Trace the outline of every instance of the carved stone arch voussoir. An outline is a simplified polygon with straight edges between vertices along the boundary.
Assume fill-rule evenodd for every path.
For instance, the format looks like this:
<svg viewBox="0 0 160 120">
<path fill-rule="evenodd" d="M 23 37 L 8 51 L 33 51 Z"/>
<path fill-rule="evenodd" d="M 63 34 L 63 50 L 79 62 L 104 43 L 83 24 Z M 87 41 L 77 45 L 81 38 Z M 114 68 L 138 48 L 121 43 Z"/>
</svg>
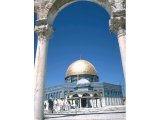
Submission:
<svg viewBox="0 0 160 120">
<path fill-rule="evenodd" d="M 53 4 L 56 0 L 46 0 L 38 1 L 40 0 L 35 0 L 34 3 L 34 10 L 37 14 L 37 19 L 39 20 L 43 19 L 47 19 L 48 14 L 49 10 Z"/>
<path fill-rule="evenodd" d="M 108 0 L 54 0 L 54 2 L 51 2 L 47 4 L 45 9 L 46 9 L 48 13 L 47 12 L 47 17 L 50 24 L 51 24 L 53 23 L 55 18 L 57 15 L 62 9 L 75 2 L 82 1 L 87 1 L 95 3 L 99 5 L 106 10 L 107 13 L 108 11 L 109 15 L 111 14 L 111 10 L 110 3 L 109 4 Z"/>
</svg>

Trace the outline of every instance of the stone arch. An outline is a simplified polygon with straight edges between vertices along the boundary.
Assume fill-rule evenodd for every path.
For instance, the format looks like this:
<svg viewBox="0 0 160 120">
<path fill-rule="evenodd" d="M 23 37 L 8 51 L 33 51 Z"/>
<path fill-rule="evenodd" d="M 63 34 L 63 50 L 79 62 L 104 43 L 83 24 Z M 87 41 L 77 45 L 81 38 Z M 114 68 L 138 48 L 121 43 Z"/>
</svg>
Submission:
<svg viewBox="0 0 160 120">
<path fill-rule="evenodd" d="M 62 9 L 71 4 L 75 2 L 82 1 L 88 1 L 96 3 L 104 8 L 111 16 L 109 22 L 110 30 L 115 33 L 116 33 L 118 40 L 120 51 L 123 69 L 124 76 L 125 78 L 125 54 L 126 46 L 125 48 L 126 41 L 125 34 L 126 36 L 125 29 L 126 31 L 125 24 L 125 0 L 34 0 L 35 4 L 34 3 L 35 11 L 37 14 L 37 20 L 36 24 L 35 29 L 38 35 L 38 40 L 36 53 L 35 66 L 35 88 L 34 93 L 35 109 L 35 115 L 34 115 L 36 120 L 42 120 L 43 118 L 43 114 L 44 102 L 43 104 L 44 92 L 45 86 L 44 85 L 46 72 L 46 64 L 48 48 L 48 42 L 50 37 L 54 31 L 53 32 L 52 24 L 56 16 Z M 38 59 L 41 58 L 43 59 Z"/>
<path fill-rule="evenodd" d="M 78 94 L 75 94 L 71 97 L 79 97 Z"/>
<path fill-rule="evenodd" d="M 90 94 L 86 93 L 85 92 L 82 96 L 82 97 L 86 96 L 90 96 Z"/>
<path fill-rule="evenodd" d="M 98 94 L 96 93 L 95 92 L 93 96 L 95 97 L 98 97 Z"/>
<path fill-rule="evenodd" d="M 75 3 L 81 1 L 91 2 L 96 4 L 100 6 L 105 9 L 106 12 L 110 15 L 111 15 L 111 11 L 110 2 L 109 4 L 108 0 L 60 0 L 53 2 L 49 10 L 48 9 L 47 19 L 48 17 L 48 21 L 51 25 L 53 23 L 55 19 L 59 12 L 65 8 L 66 7 L 72 4 L 73 3 Z"/>
</svg>

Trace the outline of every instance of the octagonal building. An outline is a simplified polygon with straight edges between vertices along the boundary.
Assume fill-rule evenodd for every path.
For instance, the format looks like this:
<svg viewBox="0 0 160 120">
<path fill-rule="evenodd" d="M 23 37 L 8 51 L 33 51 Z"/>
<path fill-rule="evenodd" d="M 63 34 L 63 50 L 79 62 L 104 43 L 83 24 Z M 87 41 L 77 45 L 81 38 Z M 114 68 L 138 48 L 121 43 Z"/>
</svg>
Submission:
<svg viewBox="0 0 160 120">
<path fill-rule="evenodd" d="M 68 68 L 66 72 L 66 75 L 64 79 L 65 83 L 63 84 L 58 85 L 46 88 L 45 93 L 45 97 L 44 99 L 45 109 L 49 109 L 49 101 L 57 102 L 60 101 L 66 102 L 72 106 L 74 103 L 79 108 L 99 108 L 108 106 L 112 106 L 123 105 L 123 101 L 122 86 L 108 83 L 105 82 L 101 83 L 97 74 L 96 69 L 93 64 L 86 60 L 85 60 L 79 59 L 81 60 L 74 61 Z"/>
</svg>

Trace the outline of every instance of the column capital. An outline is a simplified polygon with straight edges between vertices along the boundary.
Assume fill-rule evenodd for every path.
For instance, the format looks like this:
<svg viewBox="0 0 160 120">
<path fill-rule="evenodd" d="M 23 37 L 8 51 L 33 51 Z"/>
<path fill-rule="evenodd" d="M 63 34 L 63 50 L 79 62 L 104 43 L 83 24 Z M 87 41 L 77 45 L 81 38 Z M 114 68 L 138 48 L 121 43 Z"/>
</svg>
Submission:
<svg viewBox="0 0 160 120">
<path fill-rule="evenodd" d="M 126 0 L 109 0 L 109 1 L 111 8 L 112 12 L 114 12 L 121 11 L 126 9 Z"/>
<path fill-rule="evenodd" d="M 109 0 L 111 7 L 112 12 L 111 13 L 111 17 L 109 21 L 110 30 L 118 35 L 123 33 L 122 32 L 122 30 L 124 35 L 126 33 L 124 32 L 126 29 L 126 10 L 125 12 L 126 6 L 126 0 Z"/>
<path fill-rule="evenodd" d="M 40 19 L 47 18 L 48 14 L 49 11 L 53 4 L 53 2 L 57 1 L 55 0 L 34 0 L 34 10 L 36 14 L 37 12 L 37 18 Z"/>
<path fill-rule="evenodd" d="M 52 25 L 47 22 L 47 19 L 43 19 L 41 20 L 37 20 L 35 28 L 36 33 L 37 31 L 38 37 L 39 37 L 45 40 L 48 40 L 50 36 L 51 36 L 54 31 Z"/>
<path fill-rule="evenodd" d="M 124 34 L 126 33 L 124 32 L 126 29 L 126 18 L 124 17 L 111 17 L 109 21 L 110 30 L 118 35 L 120 34 L 118 33 L 122 33 L 123 30 Z"/>
</svg>

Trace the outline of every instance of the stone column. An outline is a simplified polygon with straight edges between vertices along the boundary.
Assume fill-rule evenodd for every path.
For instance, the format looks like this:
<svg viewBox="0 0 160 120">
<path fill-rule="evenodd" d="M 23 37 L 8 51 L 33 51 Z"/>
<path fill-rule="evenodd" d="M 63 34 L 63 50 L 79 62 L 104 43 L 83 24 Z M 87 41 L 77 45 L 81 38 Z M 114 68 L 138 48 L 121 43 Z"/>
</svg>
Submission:
<svg viewBox="0 0 160 120">
<path fill-rule="evenodd" d="M 86 106 L 88 109 L 88 98 L 86 98 Z"/>
<path fill-rule="evenodd" d="M 116 97 L 114 97 L 114 104 L 116 107 Z"/>
<path fill-rule="evenodd" d="M 114 97 L 112 97 L 112 103 L 114 107 L 115 104 Z"/>
<path fill-rule="evenodd" d="M 120 100 L 120 104 L 123 105 L 123 101 L 121 96 Z"/>
<path fill-rule="evenodd" d="M 92 109 L 94 105 L 93 101 L 93 98 L 91 99 L 92 103 Z"/>
<path fill-rule="evenodd" d="M 34 120 L 43 120 L 44 108 L 44 97 L 45 85 L 46 67 L 47 54 L 48 50 L 48 46 L 49 38 L 53 31 L 51 25 L 47 24 L 46 20 L 41 20 L 37 21 L 37 26 L 36 24 L 35 31 L 37 32 L 38 36 L 37 49 L 36 53 L 35 68 L 35 83 L 34 100 Z"/>
<path fill-rule="evenodd" d="M 110 104 L 112 107 L 112 97 L 110 97 Z"/>
<path fill-rule="evenodd" d="M 118 105 L 120 105 L 119 98 L 118 96 Z"/>
<path fill-rule="evenodd" d="M 112 107 L 112 97 L 110 97 L 110 104 Z"/>
<path fill-rule="evenodd" d="M 108 97 L 105 97 L 106 101 L 106 105 L 105 106 L 109 105 L 108 104 Z"/>
<path fill-rule="evenodd" d="M 126 73 L 125 69 L 126 65 L 125 67 L 126 61 L 126 39 L 125 37 L 126 33 L 125 34 L 126 26 L 126 12 L 125 14 L 126 1 L 124 0 L 109 0 L 111 7 L 111 17 L 109 22 L 110 28 L 110 30 L 116 34 L 117 35 L 120 51 L 122 63 L 124 76 L 125 78 L 125 71 Z"/>
<path fill-rule="evenodd" d="M 115 97 L 113 97 L 113 106 L 115 106 Z"/>
<path fill-rule="evenodd" d="M 119 95 L 117 98 L 117 103 L 119 106 Z"/>
<path fill-rule="evenodd" d="M 96 109 L 97 107 L 97 97 L 96 99 Z"/>
<path fill-rule="evenodd" d="M 116 105 L 118 105 L 117 99 L 117 95 L 116 98 Z"/>
<path fill-rule="evenodd" d="M 119 97 L 119 105 L 121 105 L 121 102 Z"/>
<path fill-rule="evenodd" d="M 100 100 L 100 107 L 102 107 L 102 98 L 98 99 Z"/>
<path fill-rule="evenodd" d="M 113 106 L 113 97 L 111 97 L 111 106 Z"/>
<path fill-rule="evenodd" d="M 117 105 L 117 98 L 115 96 L 115 105 Z"/>
<path fill-rule="evenodd" d="M 122 64 L 123 66 L 124 76 L 125 78 L 126 69 L 125 71 L 126 67 L 126 37 L 125 33 L 126 35 L 125 30 L 121 29 L 118 31 L 117 37 L 118 35 L 118 41 L 121 55 Z"/>
<path fill-rule="evenodd" d="M 118 105 L 117 98 L 116 96 L 116 105 Z"/>
<path fill-rule="evenodd" d="M 109 95 L 107 99 L 108 103 L 107 105 L 110 105 L 109 100 Z"/>
<path fill-rule="evenodd" d="M 81 97 L 80 99 L 80 110 L 81 108 Z"/>
</svg>

